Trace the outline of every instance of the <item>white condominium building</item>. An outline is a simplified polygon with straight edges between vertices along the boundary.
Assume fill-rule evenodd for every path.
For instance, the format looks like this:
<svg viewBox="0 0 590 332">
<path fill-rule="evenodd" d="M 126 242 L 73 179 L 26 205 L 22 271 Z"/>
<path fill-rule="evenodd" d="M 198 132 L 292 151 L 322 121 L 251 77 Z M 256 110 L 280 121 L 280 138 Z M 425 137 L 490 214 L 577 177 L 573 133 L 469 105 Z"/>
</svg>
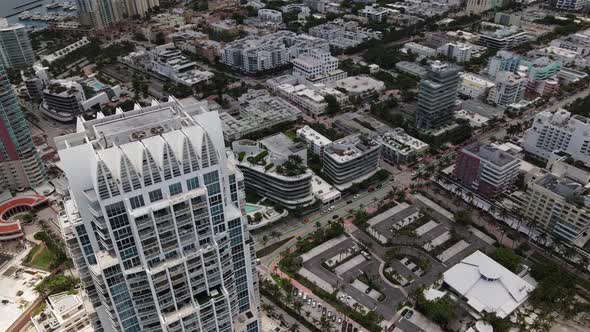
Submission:
<svg viewBox="0 0 590 332">
<path fill-rule="evenodd" d="M 558 10 L 577 11 L 581 11 L 587 3 L 587 1 L 585 0 L 558 0 L 555 2 L 555 6 Z"/>
<path fill-rule="evenodd" d="M 227 44 L 220 52 L 222 63 L 247 73 L 254 73 L 272 69 L 287 65 L 292 59 L 309 52 L 315 49 L 329 51 L 329 45 L 328 41 L 315 37 L 307 35 L 299 35 L 290 31 L 282 30 L 272 34 L 261 36 L 249 36 Z"/>
<path fill-rule="evenodd" d="M 581 238 L 590 227 L 590 208 L 587 203 L 588 199 L 588 190 L 586 186 L 586 182 L 580 182 L 573 179 L 566 175 L 562 177 L 550 173 L 538 179 L 534 180 L 527 185 L 527 199 L 525 200 L 524 211 L 525 216 L 536 221 L 539 227 L 549 231 L 558 236 L 572 242 Z"/>
<path fill-rule="evenodd" d="M 222 122 L 223 134 L 225 138 L 228 142 L 241 138 L 245 135 L 282 123 L 296 121 L 301 115 L 301 111 L 290 103 L 279 97 L 270 95 L 266 90 L 251 90 L 238 99 L 241 105 L 239 116 L 236 117 L 226 112 L 219 113 Z"/>
<path fill-rule="evenodd" d="M 487 100 L 492 104 L 505 106 L 511 104 L 519 102 L 523 97 L 527 83 L 525 78 L 517 74 L 505 71 L 497 73 L 495 85 L 489 92 Z"/>
<path fill-rule="evenodd" d="M 335 141 L 324 150 L 323 159 L 324 162 L 323 171 L 330 179 L 335 187 L 339 190 L 344 190 L 350 187 L 355 183 L 359 183 L 367 179 L 377 172 L 379 168 L 379 160 L 381 147 L 379 143 L 358 134 L 354 134 Z"/>
<path fill-rule="evenodd" d="M 459 86 L 458 92 L 463 95 L 473 98 L 486 98 L 490 89 L 494 88 L 495 83 L 484 78 L 470 73 L 463 73 L 460 75 L 462 80 Z"/>
<path fill-rule="evenodd" d="M 329 96 L 333 96 L 339 104 L 345 104 L 348 100 L 347 96 L 340 91 L 326 86 L 322 84 L 307 86 L 302 84 L 296 85 L 286 83 L 279 85 L 276 89 L 277 93 L 282 97 L 292 102 L 307 113 L 314 117 L 325 113 L 328 105 L 325 97 Z"/>
<path fill-rule="evenodd" d="M 490 49 L 502 50 L 511 49 L 527 42 L 530 40 L 527 32 L 516 26 L 506 27 L 500 25 L 497 29 L 491 30 L 485 30 L 481 32 L 478 44 L 487 47 Z"/>
<path fill-rule="evenodd" d="M 82 296 L 76 292 L 74 293 L 64 292 L 49 296 L 45 302 L 46 304 L 43 311 L 30 318 L 36 332 L 69 332 L 73 331 L 84 332 L 93 332 L 89 317 L 84 307 Z"/>
<path fill-rule="evenodd" d="M 405 43 L 403 48 L 406 52 L 410 52 L 419 56 L 426 57 L 432 57 L 436 56 L 437 52 L 437 50 L 414 42 Z"/>
<path fill-rule="evenodd" d="M 64 205 L 67 218 L 61 222 L 68 249 L 80 276 L 91 308 L 90 315 L 96 330 L 133 331 L 186 331 L 260 332 L 258 283 L 254 265 L 255 255 L 242 209 L 244 195 L 241 174 L 227 159 L 220 120 L 217 112 L 205 112 L 196 104 L 172 99 L 161 104 L 154 100 L 151 106 L 88 121 L 78 120 L 77 132 L 56 138 L 56 144 L 70 187 L 69 196 Z"/>
<path fill-rule="evenodd" d="M 429 145 L 416 138 L 406 134 L 403 128 L 396 128 L 391 131 L 389 131 L 375 139 L 382 147 L 381 152 L 383 159 L 397 164 L 401 164 L 414 161 L 417 156 L 428 150 Z"/>
<path fill-rule="evenodd" d="M 503 50 L 499 50 L 496 55 L 489 60 L 488 65 L 487 72 L 489 76 L 494 77 L 500 72 L 505 71 L 512 72 L 514 73 L 518 70 L 520 62 L 520 56 L 516 54 L 509 51 Z"/>
<path fill-rule="evenodd" d="M 576 160 L 579 160 L 590 166 L 590 120 L 580 115 L 573 115 L 565 110 L 561 109 L 554 113 L 546 111 L 541 112 L 536 115 L 531 127 L 527 131 L 524 138 L 523 147 L 527 153 L 541 160 L 548 160 L 550 156 L 553 152 L 558 150 L 566 153 Z"/>
<path fill-rule="evenodd" d="M 297 77 L 311 78 L 332 72 L 338 69 L 338 59 L 330 54 L 330 52 L 321 50 L 312 50 L 311 52 L 301 55 L 293 60 L 293 75 Z"/>
<path fill-rule="evenodd" d="M 264 138 L 258 141 L 246 140 L 240 140 L 232 142 L 232 149 L 237 160 L 237 165 L 244 175 L 245 188 L 256 192 L 260 195 L 289 209 L 294 209 L 312 204 L 315 200 L 313 195 L 311 182 L 313 173 L 307 166 L 307 151 L 305 143 L 296 143 L 281 132 Z"/>
<path fill-rule="evenodd" d="M 192 86 L 199 83 L 208 83 L 214 76 L 213 72 L 199 70 L 195 62 L 185 57 L 181 50 L 177 49 L 173 43 L 158 46 L 148 51 L 144 51 L 134 52 L 126 56 L 121 58 L 121 61 L 132 67 L 142 70 L 149 70 L 169 78 L 176 83 L 188 86 Z"/>
<path fill-rule="evenodd" d="M 447 56 L 451 58 L 460 63 L 470 61 L 472 57 L 473 51 L 473 46 L 463 43 L 447 43 L 437 49 L 437 54 Z"/>
<path fill-rule="evenodd" d="M 332 141 L 326 137 L 316 131 L 307 125 L 296 131 L 297 136 L 305 141 L 308 145 L 308 149 L 313 153 L 321 157 L 323 156 L 324 150 L 328 145 L 332 143 Z"/>
<path fill-rule="evenodd" d="M 261 21 L 266 22 L 270 22 L 279 24 L 283 22 L 282 14 L 280 11 L 264 8 L 266 9 L 262 9 L 258 10 L 258 19 Z"/>
<path fill-rule="evenodd" d="M 366 6 L 362 9 L 358 11 L 358 15 L 374 21 L 382 22 L 390 15 L 396 12 L 392 9 L 381 7 L 376 4 L 371 4 L 373 5 Z"/>
<path fill-rule="evenodd" d="M 326 23 L 315 26 L 309 29 L 308 33 L 312 36 L 318 37 L 327 40 L 330 44 L 332 46 L 339 49 L 346 49 L 351 47 L 355 47 L 366 41 L 373 39 L 381 39 L 383 34 L 379 31 L 375 31 L 367 28 L 359 27 L 358 22 L 352 21 L 345 21 L 341 19 L 337 19 Z"/>
</svg>

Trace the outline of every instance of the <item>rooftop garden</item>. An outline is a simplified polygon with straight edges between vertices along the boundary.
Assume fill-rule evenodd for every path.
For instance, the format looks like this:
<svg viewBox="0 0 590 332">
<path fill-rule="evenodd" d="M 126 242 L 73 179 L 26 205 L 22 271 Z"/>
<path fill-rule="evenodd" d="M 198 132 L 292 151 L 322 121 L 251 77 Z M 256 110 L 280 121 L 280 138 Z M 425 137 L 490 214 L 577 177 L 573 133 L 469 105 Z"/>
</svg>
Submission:
<svg viewBox="0 0 590 332">
<path fill-rule="evenodd" d="M 258 155 L 248 157 L 247 160 L 249 162 L 257 165 L 264 166 L 266 165 L 266 161 L 265 159 L 268 154 L 268 150 L 264 150 L 257 154 Z"/>
<path fill-rule="evenodd" d="M 307 166 L 303 162 L 302 158 L 297 155 L 289 156 L 288 160 L 281 165 L 277 166 L 275 170 L 278 174 L 286 176 L 295 176 L 303 174 L 307 172 Z"/>
<path fill-rule="evenodd" d="M 48 87 L 49 92 L 55 94 L 59 94 L 68 90 L 67 88 L 62 85 L 58 83 L 53 83 L 55 84 L 50 84 Z"/>
</svg>

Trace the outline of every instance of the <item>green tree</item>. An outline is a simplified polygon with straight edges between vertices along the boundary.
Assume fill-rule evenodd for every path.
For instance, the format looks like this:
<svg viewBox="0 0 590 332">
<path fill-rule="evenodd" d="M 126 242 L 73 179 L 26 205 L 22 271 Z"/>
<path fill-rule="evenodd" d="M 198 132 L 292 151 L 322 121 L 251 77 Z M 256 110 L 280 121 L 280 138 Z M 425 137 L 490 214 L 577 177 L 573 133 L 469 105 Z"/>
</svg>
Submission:
<svg viewBox="0 0 590 332">
<path fill-rule="evenodd" d="M 504 247 L 499 247 L 501 248 L 497 248 L 492 256 L 493 259 L 511 271 L 516 273 L 522 259 L 512 249 Z"/>
<path fill-rule="evenodd" d="M 61 292 L 70 291 L 75 289 L 79 283 L 78 279 L 69 276 L 63 275 L 56 275 L 54 276 L 50 276 L 46 278 L 41 282 L 34 287 L 34 291 L 39 295 L 44 297 Z"/>
<path fill-rule="evenodd" d="M 341 109 L 340 105 L 337 100 L 333 95 L 328 95 L 324 97 L 324 98 L 327 104 L 326 112 L 329 114 L 335 114 L 340 113 Z"/>
<path fill-rule="evenodd" d="M 462 225 L 468 225 L 472 223 L 472 219 L 471 212 L 467 210 L 460 210 L 456 212 L 455 211 L 454 217 L 455 221 Z"/>
<path fill-rule="evenodd" d="M 458 318 L 458 305 L 447 295 L 432 301 L 429 301 L 425 299 L 422 288 L 418 288 L 415 292 L 416 304 L 417 309 L 434 322 L 443 326 L 447 326 L 452 321 Z"/>
</svg>

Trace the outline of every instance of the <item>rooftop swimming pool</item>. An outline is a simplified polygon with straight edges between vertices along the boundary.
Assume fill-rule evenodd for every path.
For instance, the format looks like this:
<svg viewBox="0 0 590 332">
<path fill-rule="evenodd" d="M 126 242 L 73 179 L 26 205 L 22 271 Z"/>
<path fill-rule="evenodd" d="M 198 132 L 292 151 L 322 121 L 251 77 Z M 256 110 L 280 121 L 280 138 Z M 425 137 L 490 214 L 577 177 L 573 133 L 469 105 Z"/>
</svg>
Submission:
<svg viewBox="0 0 590 332">
<path fill-rule="evenodd" d="M 261 209 L 261 207 L 254 205 L 249 204 L 245 204 L 244 208 L 246 212 L 247 213 L 251 213 Z"/>
</svg>

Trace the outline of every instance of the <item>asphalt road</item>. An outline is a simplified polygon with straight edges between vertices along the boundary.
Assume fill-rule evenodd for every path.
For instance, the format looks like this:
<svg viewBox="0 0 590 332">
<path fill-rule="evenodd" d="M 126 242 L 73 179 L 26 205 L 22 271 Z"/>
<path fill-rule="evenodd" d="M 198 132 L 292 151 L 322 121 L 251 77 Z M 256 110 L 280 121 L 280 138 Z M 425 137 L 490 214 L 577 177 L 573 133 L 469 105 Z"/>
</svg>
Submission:
<svg viewBox="0 0 590 332">
<path fill-rule="evenodd" d="M 388 181 L 383 183 L 382 188 L 376 189 L 372 192 L 363 191 L 358 199 L 353 200 L 352 196 L 344 197 L 334 205 L 334 210 L 328 213 L 322 215 L 319 211 L 307 216 L 301 218 L 289 217 L 285 221 L 280 221 L 262 230 L 253 232 L 252 235 L 256 242 L 256 249 L 259 250 L 265 247 L 288 237 L 293 236 L 293 238 L 280 248 L 288 248 L 294 245 L 298 236 L 304 237 L 308 234 L 316 230 L 318 221 L 323 227 L 331 220 L 336 220 L 342 217 L 349 215 L 349 210 L 355 210 L 360 209 L 361 204 L 366 207 L 383 198 L 392 190 L 392 186 L 396 183 Z M 273 260 L 279 255 L 282 250 L 275 250 L 272 254 L 265 257 L 258 257 L 267 263 Z M 282 235 L 279 239 L 272 236 L 272 232 L 278 232 Z M 270 240 L 264 246 L 262 239 L 266 235 Z M 309 218 L 309 223 L 303 223 L 303 218 Z M 351 205 L 346 203 L 352 199 Z"/>
</svg>

